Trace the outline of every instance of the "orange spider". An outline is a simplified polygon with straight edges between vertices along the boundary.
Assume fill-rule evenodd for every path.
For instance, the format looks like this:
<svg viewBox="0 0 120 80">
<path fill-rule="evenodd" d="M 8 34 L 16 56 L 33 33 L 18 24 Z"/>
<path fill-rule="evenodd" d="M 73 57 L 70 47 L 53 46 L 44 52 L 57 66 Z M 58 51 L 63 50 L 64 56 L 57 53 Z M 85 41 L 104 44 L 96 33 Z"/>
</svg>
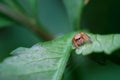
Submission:
<svg viewBox="0 0 120 80">
<path fill-rule="evenodd" d="M 83 33 L 81 33 L 76 35 L 75 35 L 73 39 L 72 40 L 73 43 L 76 48 L 77 48 L 85 43 L 92 43 L 91 39 L 90 38 L 87 34 Z"/>
</svg>

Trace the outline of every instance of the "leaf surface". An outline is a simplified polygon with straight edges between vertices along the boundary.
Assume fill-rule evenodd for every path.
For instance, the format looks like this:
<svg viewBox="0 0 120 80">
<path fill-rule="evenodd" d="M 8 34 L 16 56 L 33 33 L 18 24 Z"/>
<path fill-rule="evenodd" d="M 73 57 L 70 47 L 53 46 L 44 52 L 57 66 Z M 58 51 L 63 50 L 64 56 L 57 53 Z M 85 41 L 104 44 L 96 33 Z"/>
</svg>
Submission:
<svg viewBox="0 0 120 80">
<path fill-rule="evenodd" d="M 12 25 L 14 24 L 14 22 L 8 19 L 1 17 L 0 18 L 0 28 Z"/>
<path fill-rule="evenodd" d="M 112 34 L 106 35 L 92 34 L 88 33 L 88 34 L 92 41 L 92 44 L 86 44 L 82 46 L 79 47 L 79 49 L 76 49 L 76 53 L 79 54 L 87 55 L 93 52 L 103 52 L 107 54 L 110 54 L 117 49 L 120 48 L 120 34 Z"/>
<path fill-rule="evenodd" d="M 74 49 L 75 49 L 73 45 L 72 46 L 72 39 L 75 34 L 76 33 L 73 33 L 66 35 L 62 37 L 55 39 L 54 40 L 42 43 L 39 43 L 35 45 L 30 48 L 27 48 L 21 47 L 17 49 L 10 53 L 15 56 L 13 56 L 6 59 L 1 63 L 0 64 L 0 80 L 61 80 L 63 72 L 65 68 L 67 62 L 70 55 L 70 52 Z M 79 54 L 87 55 L 93 52 L 103 52 L 103 50 L 106 54 L 110 54 L 115 50 L 120 48 L 120 34 L 102 35 L 87 33 L 88 35 L 91 39 L 93 43 L 91 44 L 86 43 L 86 44 L 79 47 L 79 49 L 76 49 L 76 53 Z M 73 49 L 72 47 L 73 46 Z"/>
<path fill-rule="evenodd" d="M 73 36 L 73 34 L 70 34 L 63 37 L 59 38 L 58 38 L 52 41 L 41 43 L 39 43 L 35 45 L 30 48 L 25 48 L 21 47 L 17 49 L 10 53 L 15 56 L 13 56 L 6 59 L 0 64 L 0 80 L 61 80 L 62 75 L 67 61 L 69 57 L 71 49 L 71 40 Z"/>
</svg>

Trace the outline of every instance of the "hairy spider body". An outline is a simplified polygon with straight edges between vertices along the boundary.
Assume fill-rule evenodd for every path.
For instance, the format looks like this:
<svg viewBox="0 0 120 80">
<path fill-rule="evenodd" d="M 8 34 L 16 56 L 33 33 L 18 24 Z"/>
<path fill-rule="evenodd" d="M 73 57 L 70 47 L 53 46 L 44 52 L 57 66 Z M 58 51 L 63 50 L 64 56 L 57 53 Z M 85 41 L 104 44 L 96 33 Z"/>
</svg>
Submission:
<svg viewBox="0 0 120 80">
<path fill-rule="evenodd" d="M 72 41 L 75 47 L 77 48 L 85 43 L 92 43 L 91 39 L 90 38 L 87 34 L 83 33 L 79 33 L 81 34 L 77 34 L 73 37 Z"/>
</svg>

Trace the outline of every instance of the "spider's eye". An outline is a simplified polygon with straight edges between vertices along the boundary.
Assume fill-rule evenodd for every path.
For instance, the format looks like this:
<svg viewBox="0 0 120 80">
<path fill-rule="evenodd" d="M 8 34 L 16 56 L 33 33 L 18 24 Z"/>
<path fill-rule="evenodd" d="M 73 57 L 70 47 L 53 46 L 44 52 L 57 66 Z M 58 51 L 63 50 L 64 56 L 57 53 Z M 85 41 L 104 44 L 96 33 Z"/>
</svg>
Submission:
<svg viewBox="0 0 120 80">
<path fill-rule="evenodd" d="M 82 38 L 79 38 L 75 40 L 80 40 Z"/>
</svg>

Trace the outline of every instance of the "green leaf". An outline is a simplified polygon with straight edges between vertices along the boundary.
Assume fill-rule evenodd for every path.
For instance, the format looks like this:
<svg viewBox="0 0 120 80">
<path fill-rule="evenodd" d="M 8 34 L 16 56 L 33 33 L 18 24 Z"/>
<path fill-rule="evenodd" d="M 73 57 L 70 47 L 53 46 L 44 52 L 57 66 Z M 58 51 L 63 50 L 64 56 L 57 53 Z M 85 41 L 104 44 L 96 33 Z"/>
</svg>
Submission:
<svg viewBox="0 0 120 80">
<path fill-rule="evenodd" d="M 69 34 L 51 41 L 46 42 L 42 43 L 39 43 L 35 45 L 30 48 L 25 48 L 21 47 L 17 49 L 12 52 L 10 53 L 15 56 L 13 56 L 6 59 L 0 64 L 0 80 L 61 80 L 62 75 L 71 52 L 74 48 L 72 50 L 72 39 L 75 34 L 76 33 L 73 33 Z M 102 35 L 97 35 L 88 33 L 88 34 L 93 42 L 92 44 L 86 44 L 79 47 L 81 48 L 77 49 L 76 50 L 77 54 L 81 54 L 82 53 L 83 55 L 87 55 L 93 52 L 100 52 L 104 51 L 105 53 L 109 54 L 113 51 L 119 48 L 120 48 L 120 41 L 119 43 L 120 38 L 120 34 Z"/>
<path fill-rule="evenodd" d="M 1 3 L 6 5 L 7 6 L 13 11 L 18 12 L 24 14 L 29 17 L 33 17 L 36 16 L 35 13 L 37 9 L 36 10 L 37 6 L 37 0 L 2 0 L 2 2 Z"/>
<path fill-rule="evenodd" d="M 0 17 L 0 28 L 12 25 L 13 23 L 14 25 L 14 22 L 10 20 L 6 19 L 2 17 Z"/>
<path fill-rule="evenodd" d="M 18 11 L 18 10 L 20 7 L 18 3 L 17 4 L 16 0 L 12 1 L 14 0 L 2 0 L 1 3 L 2 4 L 3 4 L 9 8 L 10 10 L 14 11 Z"/>
<path fill-rule="evenodd" d="M 10 54 L 13 54 L 14 56 L 8 58 L 3 61 L 0 65 L 0 80 L 61 80 L 62 75 L 67 61 L 70 55 L 71 47 L 71 40 L 74 35 L 73 33 L 68 35 L 67 35 L 56 39 L 52 41 L 41 43 L 39 43 L 35 45 L 30 48 L 24 48 L 22 47 L 15 50 Z"/>
<path fill-rule="evenodd" d="M 37 8 L 38 4 L 37 6 L 37 0 L 16 0 L 16 3 L 19 4 L 19 8 L 20 7 L 25 11 L 23 12 L 27 14 L 27 17 L 29 15 L 31 17 L 36 17 Z"/>
<path fill-rule="evenodd" d="M 72 25 L 73 28 L 74 26 L 75 30 L 79 30 L 79 25 L 80 27 L 79 23 L 80 25 L 80 18 L 83 6 L 84 6 L 84 0 L 63 0 L 63 2 L 65 6 L 66 10 L 68 14 L 69 19 Z"/>
<path fill-rule="evenodd" d="M 34 10 L 38 10 L 36 9 L 37 7 L 37 0 L 27 0 L 27 1 L 29 5 L 32 10 L 32 12 L 37 12 Z"/>
<path fill-rule="evenodd" d="M 92 34 L 88 33 L 88 34 L 90 37 L 93 43 L 91 44 L 86 44 L 82 46 L 79 47 L 79 49 L 76 49 L 76 53 L 79 54 L 87 55 L 93 52 L 103 52 L 109 55 L 110 54 L 117 49 L 120 48 L 120 34 L 112 34 L 106 35 Z"/>
</svg>

